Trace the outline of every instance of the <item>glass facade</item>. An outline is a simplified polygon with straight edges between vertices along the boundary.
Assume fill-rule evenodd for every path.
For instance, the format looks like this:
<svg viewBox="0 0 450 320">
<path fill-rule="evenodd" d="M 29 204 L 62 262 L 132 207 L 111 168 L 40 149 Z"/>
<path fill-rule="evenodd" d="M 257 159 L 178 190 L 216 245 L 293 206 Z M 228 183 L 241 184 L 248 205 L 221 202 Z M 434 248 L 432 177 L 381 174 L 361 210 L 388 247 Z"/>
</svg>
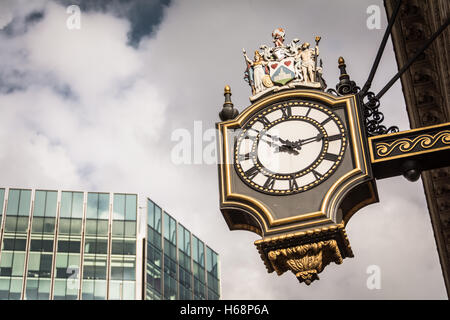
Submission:
<svg viewBox="0 0 450 320">
<path fill-rule="evenodd" d="M 82 300 L 105 300 L 107 297 L 107 285 L 106 285 L 108 265 L 108 233 L 109 211 L 109 194 L 99 193 L 88 193 L 87 204 L 85 227 L 84 249 L 82 267 L 83 271 L 82 290 Z"/>
<path fill-rule="evenodd" d="M 202 300 L 206 299 L 215 300 L 220 299 L 220 287 L 218 261 L 218 255 L 208 247 L 199 239 L 167 213 L 149 199 L 147 199 L 147 223 L 145 285 L 145 299 L 161 299 Z M 208 252 L 210 259 L 207 270 L 205 266 L 207 259 L 204 252 Z"/>
<path fill-rule="evenodd" d="M 192 285 L 193 277 L 191 263 L 192 265 L 191 244 L 191 233 L 180 224 L 178 226 L 178 248 L 179 266 L 178 270 L 179 278 L 179 298 L 182 300 L 191 300 L 193 297 Z"/>
<path fill-rule="evenodd" d="M 78 299 L 80 277 L 81 261 L 82 226 L 83 222 L 84 194 L 81 192 L 67 192 L 63 191 L 61 195 L 59 224 L 57 237 L 56 258 L 54 276 L 54 300 L 74 300 Z"/>
<path fill-rule="evenodd" d="M 207 279 L 208 295 L 208 299 L 213 300 L 218 300 L 220 296 L 220 283 L 219 279 L 218 260 L 218 254 L 211 249 L 207 245 L 206 249 L 207 269 Z"/>
<path fill-rule="evenodd" d="M 131 300 L 135 300 L 136 276 L 136 245 L 137 217 L 137 195 L 115 194 L 113 204 L 112 236 L 111 245 L 111 277 L 110 286 L 111 286 L 109 299 Z"/>
<path fill-rule="evenodd" d="M 162 225 L 162 209 L 148 199 L 147 201 L 147 227 L 146 250 L 146 264 L 145 287 L 146 291 L 145 295 L 146 299 L 155 300 L 160 300 L 162 297 Z"/>
<path fill-rule="evenodd" d="M 206 283 L 205 262 L 205 256 L 204 251 L 205 253 L 204 243 L 195 236 L 193 236 L 193 259 L 194 281 L 194 300 L 202 300 L 206 298 Z"/>
<path fill-rule="evenodd" d="M 0 300 L 26 299 L 33 300 L 94 300 L 117 299 L 131 300 L 140 299 L 220 299 L 220 286 L 217 254 L 149 199 L 139 208 L 139 197 L 135 194 L 16 189 L 0 188 Z M 138 233 L 140 223 L 146 223 L 145 234 Z"/>
<path fill-rule="evenodd" d="M 3 218 L 3 229 L 0 264 L 0 299 L 18 300 L 22 298 L 25 269 L 25 260 L 27 249 L 27 241 L 28 227 L 30 218 L 31 190 L 10 189 L 7 201 L 6 213 Z"/>
<path fill-rule="evenodd" d="M 30 242 L 28 253 L 27 273 L 27 277 L 25 293 L 25 299 L 40 300 L 49 300 L 50 294 L 52 267 L 56 220 L 57 196 L 57 192 L 53 191 L 36 191 L 35 196 L 31 227 Z"/>
</svg>

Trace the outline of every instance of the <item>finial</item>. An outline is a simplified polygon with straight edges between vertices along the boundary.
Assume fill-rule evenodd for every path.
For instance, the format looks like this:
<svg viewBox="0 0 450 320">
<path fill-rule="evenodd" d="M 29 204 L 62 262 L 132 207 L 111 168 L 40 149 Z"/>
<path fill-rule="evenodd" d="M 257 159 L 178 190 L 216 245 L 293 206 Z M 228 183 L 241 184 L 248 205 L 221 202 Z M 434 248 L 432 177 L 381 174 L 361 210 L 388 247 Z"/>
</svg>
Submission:
<svg viewBox="0 0 450 320">
<path fill-rule="evenodd" d="M 338 58 L 338 67 L 340 70 L 339 82 L 336 86 L 336 90 L 339 94 L 343 95 L 348 94 L 355 94 L 359 91 L 359 87 L 357 87 L 355 82 L 351 80 L 350 81 L 350 76 L 347 74 L 345 61 L 343 57 L 342 56 Z"/>
<path fill-rule="evenodd" d="M 346 66 L 344 58 L 341 55 L 338 60 L 338 67 L 340 70 L 340 75 L 339 79 L 341 80 L 345 79 L 349 79 L 349 76 L 346 71 Z"/>
<path fill-rule="evenodd" d="M 230 120 L 236 118 L 239 113 L 235 108 L 234 110 L 233 104 L 231 100 L 231 89 L 229 85 L 225 85 L 224 91 L 225 101 L 223 105 L 222 110 L 219 114 L 220 120 L 225 121 Z"/>
</svg>

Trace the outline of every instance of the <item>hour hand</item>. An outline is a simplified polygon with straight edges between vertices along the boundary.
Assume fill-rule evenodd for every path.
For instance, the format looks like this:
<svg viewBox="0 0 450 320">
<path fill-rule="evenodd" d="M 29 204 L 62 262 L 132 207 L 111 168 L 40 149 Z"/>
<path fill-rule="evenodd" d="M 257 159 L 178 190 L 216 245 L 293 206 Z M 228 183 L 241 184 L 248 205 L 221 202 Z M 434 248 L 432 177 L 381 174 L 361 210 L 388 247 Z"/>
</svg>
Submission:
<svg viewBox="0 0 450 320">
<path fill-rule="evenodd" d="M 289 145 L 282 145 L 275 149 L 275 152 L 286 152 L 290 154 L 297 155 L 300 153 L 291 146 Z"/>
<path fill-rule="evenodd" d="M 283 145 L 280 147 L 278 152 L 286 152 L 290 154 L 296 155 L 300 154 L 299 153 L 296 149 L 295 143 L 287 139 L 286 140 L 279 138 L 279 140 Z"/>
<path fill-rule="evenodd" d="M 291 142 L 291 141 L 287 139 L 288 140 L 284 140 L 280 138 L 279 139 L 279 140 L 282 144 L 291 148 L 294 148 L 295 146 L 295 142 Z"/>
<path fill-rule="evenodd" d="M 275 152 L 286 152 L 290 154 L 297 155 L 300 153 L 295 149 L 294 142 L 280 138 L 277 136 L 273 136 L 266 134 L 264 138 L 267 137 L 271 139 L 271 141 L 269 141 L 265 139 L 260 139 L 263 141 L 267 143 L 271 146 L 275 146 L 276 147 Z M 281 143 L 281 145 L 280 146 L 277 142 Z"/>
</svg>

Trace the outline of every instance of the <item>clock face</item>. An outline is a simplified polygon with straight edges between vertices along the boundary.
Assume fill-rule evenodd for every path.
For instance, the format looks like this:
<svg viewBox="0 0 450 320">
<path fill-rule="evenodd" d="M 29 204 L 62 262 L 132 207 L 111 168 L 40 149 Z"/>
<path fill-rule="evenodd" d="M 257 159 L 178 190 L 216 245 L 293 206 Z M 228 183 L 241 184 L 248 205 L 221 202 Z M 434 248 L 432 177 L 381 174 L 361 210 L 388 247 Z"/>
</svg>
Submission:
<svg viewBox="0 0 450 320">
<path fill-rule="evenodd" d="M 258 191 L 269 194 L 286 195 L 306 191 L 316 186 L 330 177 L 342 161 L 347 142 L 345 129 L 339 117 L 329 109 L 320 105 L 299 100 L 275 104 L 265 108 L 246 122 L 237 138 L 234 151 L 235 169 L 242 180 L 248 185 Z"/>
</svg>

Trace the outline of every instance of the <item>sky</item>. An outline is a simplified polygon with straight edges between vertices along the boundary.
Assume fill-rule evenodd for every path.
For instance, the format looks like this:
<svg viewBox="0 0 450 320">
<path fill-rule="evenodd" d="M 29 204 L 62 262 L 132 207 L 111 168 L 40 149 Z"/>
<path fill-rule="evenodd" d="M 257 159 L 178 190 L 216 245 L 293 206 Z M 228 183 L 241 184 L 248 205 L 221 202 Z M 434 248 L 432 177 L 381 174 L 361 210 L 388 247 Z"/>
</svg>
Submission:
<svg viewBox="0 0 450 320">
<path fill-rule="evenodd" d="M 288 272 L 281 276 L 267 272 L 253 243 L 260 236 L 246 231 L 229 231 L 219 209 L 217 165 L 196 155 L 194 150 L 209 151 L 214 140 L 209 133 L 219 120 L 218 113 L 222 107 L 224 85 L 231 85 L 233 105 L 240 111 L 249 106 L 250 87 L 243 79 L 245 68 L 242 47 L 251 53 L 263 44 L 272 45 L 271 33 L 277 26 L 286 29 L 286 42 L 295 38 L 312 43 L 316 35 L 321 35 L 320 54 L 328 87 L 333 88 L 338 81 L 337 58 L 343 56 L 352 79 L 362 86 L 366 80 L 387 24 L 382 0 L 344 1 L 304 1 L 128 0 L 100 1 L 0 0 L 0 161 L 0 186 L 12 187 L 139 193 L 149 197 L 220 254 L 222 299 L 446 299 L 445 288 L 421 180 L 411 183 L 401 176 L 377 181 L 380 202 L 363 208 L 352 217 L 346 228 L 355 258 L 345 259 L 342 265 L 330 264 L 310 286 L 300 285 L 293 274 Z M 397 125 L 402 131 L 410 128 L 399 81 L 381 99 L 386 126 Z M 390 40 L 371 88 L 376 93 L 398 71 Z M 176 137 L 179 132 L 189 133 L 193 152 L 183 164 L 174 160 L 174 150 L 179 142 Z M 381 15 L 380 29 L 369 29 L 367 8 L 372 5 L 379 6 Z M 81 8 L 81 28 L 69 29 L 67 23 L 73 12 L 66 10 L 72 4 Z M 380 288 L 369 289 L 367 283 L 374 265 L 380 272 Z"/>
</svg>

